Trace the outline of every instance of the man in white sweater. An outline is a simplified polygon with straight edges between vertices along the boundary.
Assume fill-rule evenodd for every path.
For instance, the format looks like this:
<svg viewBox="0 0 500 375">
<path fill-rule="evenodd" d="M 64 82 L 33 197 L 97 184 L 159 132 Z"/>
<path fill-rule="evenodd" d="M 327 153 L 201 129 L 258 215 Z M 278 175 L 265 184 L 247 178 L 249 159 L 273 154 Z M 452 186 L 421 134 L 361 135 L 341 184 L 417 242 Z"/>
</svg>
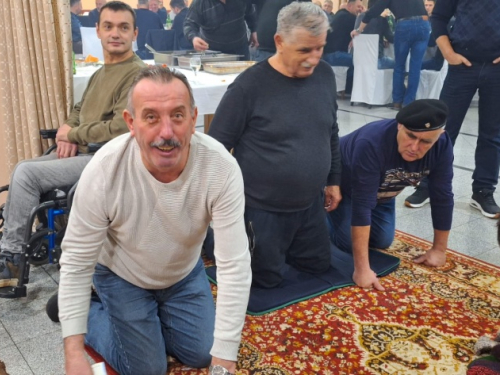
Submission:
<svg viewBox="0 0 500 375">
<path fill-rule="evenodd" d="M 84 354 L 84 343 L 92 347 L 122 375 L 165 375 L 167 368 L 166 355 L 172 355 L 190 367 L 210 367 L 210 374 L 234 374 L 251 281 L 250 258 L 244 224 L 244 195 L 242 175 L 237 163 L 221 144 L 204 134 L 195 133 L 197 112 L 189 84 L 183 75 L 164 68 L 155 67 L 142 70 L 132 85 L 124 117 L 131 132 L 111 141 L 96 154 L 83 172 L 76 193 L 63 246 L 59 295 L 59 313 L 64 341 L 67 374 L 91 374 L 91 368 Z M 200 256 L 201 247 L 211 220 L 215 235 L 215 253 L 218 269 L 218 291 L 216 316 L 211 292 Z M 92 274 L 97 295 L 91 298 Z"/>
</svg>

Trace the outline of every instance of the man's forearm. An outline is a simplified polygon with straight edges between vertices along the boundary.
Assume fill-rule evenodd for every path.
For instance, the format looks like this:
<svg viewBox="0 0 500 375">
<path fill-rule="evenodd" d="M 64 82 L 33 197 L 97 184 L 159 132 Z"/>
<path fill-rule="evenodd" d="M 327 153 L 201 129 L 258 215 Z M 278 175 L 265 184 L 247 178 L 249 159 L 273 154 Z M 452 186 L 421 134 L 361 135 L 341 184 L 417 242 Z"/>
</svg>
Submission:
<svg viewBox="0 0 500 375">
<path fill-rule="evenodd" d="M 445 252 L 446 252 L 447 247 L 448 245 L 449 231 L 446 231 L 434 229 L 434 234 L 433 249 L 438 250 Z"/>
<path fill-rule="evenodd" d="M 447 57 L 451 56 L 449 55 L 454 53 L 454 51 L 449 38 L 447 35 L 442 35 L 436 39 L 436 43 L 438 46 L 444 58 L 447 59 Z"/>
<path fill-rule="evenodd" d="M 370 226 L 351 226 L 351 236 L 352 240 L 354 263 L 355 270 L 363 271 L 370 270 L 369 255 L 368 250 L 369 246 Z"/>
<path fill-rule="evenodd" d="M 64 351 L 67 358 L 69 358 L 75 355 L 78 355 L 84 352 L 84 336 L 85 335 L 81 334 L 79 335 L 75 335 L 64 338 Z"/>
</svg>

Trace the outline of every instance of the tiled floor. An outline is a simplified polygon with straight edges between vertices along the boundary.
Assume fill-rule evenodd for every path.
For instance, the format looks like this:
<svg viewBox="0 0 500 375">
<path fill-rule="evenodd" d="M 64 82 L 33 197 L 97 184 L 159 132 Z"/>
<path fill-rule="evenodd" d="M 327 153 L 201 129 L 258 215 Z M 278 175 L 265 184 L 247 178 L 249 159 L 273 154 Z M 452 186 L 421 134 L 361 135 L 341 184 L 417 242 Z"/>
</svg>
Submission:
<svg viewBox="0 0 500 375">
<path fill-rule="evenodd" d="M 0 299 L 0 357 L 7 365 L 7 369 L 10 375 L 56 375 L 64 373 L 63 360 L 63 349 L 59 324 L 52 323 L 45 314 L 45 305 L 48 299 L 57 290 L 58 272 L 54 266 L 49 265 L 32 269 L 28 297 L 16 300 Z M 478 111 L 474 106 L 469 111 L 460 136 L 455 147 L 455 165 L 454 190 L 456 198 L 453 227 L 450 235 L 449 248 L 500 266 L 500 251 L 496 242 L 496 232 L 495 221 L 484 217 L 479 212 L 469 206 L 471 178 L 474 161 L 473 156 L 476 140 Z M 412 189 L 406 189 L 397 199 L 397 229 L 431 241 L 433 234 L 430 215 L 430 209 L 428 205 L 419 209 L 409 209 L 403 206 L 404 197 L 412 193 Z M 397 112 L 386 108 L 368 108 L 361 106 L 350 106 L 348 100 L 339 101 L 338 119 L 341 135 L 346 134 L 369 122 L 383 118 L 393 118 Z M 203 131 L 201 118 L 197 130 Z M 500 201 L 498 193 L 495 198 Z"/>
</svg>

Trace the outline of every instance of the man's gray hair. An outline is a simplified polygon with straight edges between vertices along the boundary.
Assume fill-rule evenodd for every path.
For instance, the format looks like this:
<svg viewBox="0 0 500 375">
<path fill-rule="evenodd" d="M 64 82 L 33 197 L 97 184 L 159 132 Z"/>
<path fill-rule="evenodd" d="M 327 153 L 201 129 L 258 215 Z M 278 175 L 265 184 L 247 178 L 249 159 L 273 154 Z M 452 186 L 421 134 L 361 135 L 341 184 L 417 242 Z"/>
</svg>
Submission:
<svg viewBox="0 0 500 375">
<path fill-rule="evenodd" d="M 329 24 L 328 19 L 324 11 L 316 5 L 310 2 L 297 2 L 295 1 L 281 9 L 278 15 L 277 22 L 277 29 L 276 33 L 285 38 L 290 35 L 293 30 L 297 28 L 304 28 L 311 34 L 314 36 L 318 36 L 325 32 L 329 29 Z"/>
<path fill-rule="evenodd" d="M 149 4 L 149 0 L 138 0 L 138 5 L 147 5 Z"/>
<path fill-rule="evenodd" d="M 187 79 L 182 73 L 176 70 L 170 70 L 169 68 L 158 66 L 152 66 L 141 69 L 135 78 L 129 90 L 127 100 L 127 109 L 135 118 L 135 111 L 133 105 L 133 92 L 138 83 L 143 80 L 148 79 L 156 83 L 162 83 L 166 84 L 172 82 L 175 78 L 180 80 L 186 87 L 189 93 L 190 105 L 190 111 L 191 115 L 194 115 L 195 105 L 194 97 L 191 88 Z"/>
</svg>

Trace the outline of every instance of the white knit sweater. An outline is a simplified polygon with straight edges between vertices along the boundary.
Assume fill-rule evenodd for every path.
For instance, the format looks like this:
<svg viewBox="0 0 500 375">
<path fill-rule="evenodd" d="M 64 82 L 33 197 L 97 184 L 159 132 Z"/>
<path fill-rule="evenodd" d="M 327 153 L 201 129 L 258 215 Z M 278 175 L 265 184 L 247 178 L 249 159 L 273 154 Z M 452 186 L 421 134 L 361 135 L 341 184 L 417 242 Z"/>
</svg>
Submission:
<svg viewBox="0 0 500 375">
<path fill-rule="evenodd" d="M 209 223 L 213 221 L 217 266 L 218 292 L 214 342 L 211 352 L 213 356 L 229 360 L 236 360 L 249 294 L 251 279 L 250 258 L 244 224 L 244 192 L 241 172 L 235 160 L 222 145 L 207 135 L 196 133 L 192 137 L 187 165 L 179 177 L 171 183 L 160 183 L 148 172 L 141 159 L 139 145 L 128 133 L 118 137 L 106 144 L 93 158 L 83 172 L 77 188 L 66 234 L 62 245 L 61 272 L 59 292 L 59 314 L 62 326 L 63 337 L 86 333 L 92 276 L 96 262 L 104 265 L 128 282 L 145 289 L 161 289 L 171 286 L 189 274 L 198 260 Z"/>
</svg>

